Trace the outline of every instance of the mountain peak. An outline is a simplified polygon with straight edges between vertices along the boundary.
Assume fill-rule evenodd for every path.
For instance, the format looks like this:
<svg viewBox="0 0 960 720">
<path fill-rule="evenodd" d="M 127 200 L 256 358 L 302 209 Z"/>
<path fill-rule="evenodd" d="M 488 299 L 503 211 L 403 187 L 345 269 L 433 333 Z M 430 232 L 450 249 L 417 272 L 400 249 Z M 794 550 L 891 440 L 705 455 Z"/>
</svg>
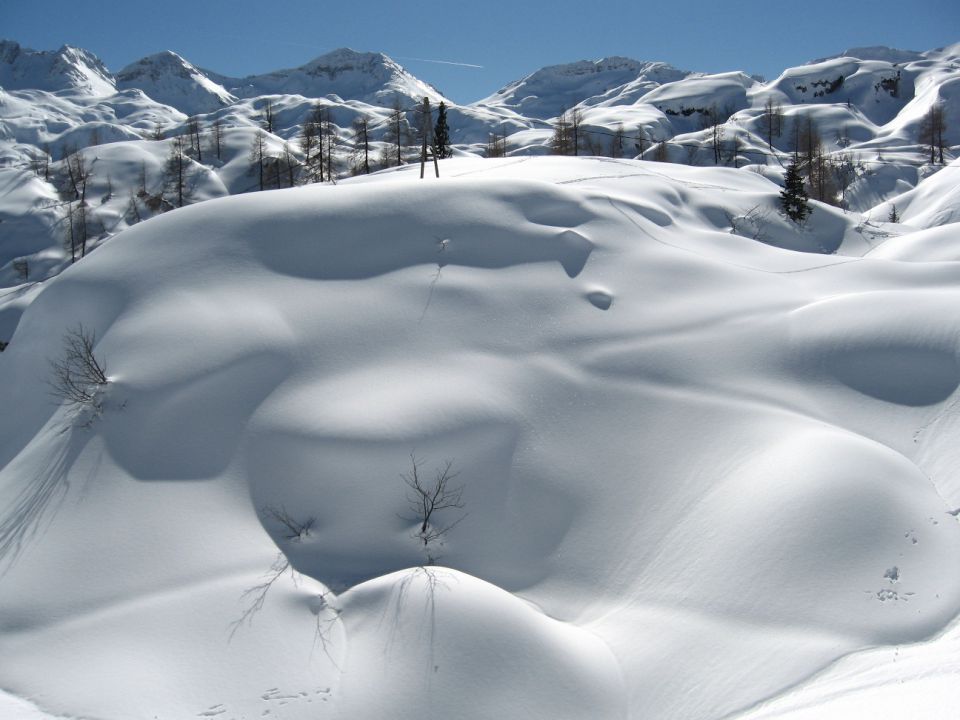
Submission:
<svg viewBox="0 0 960 720">
<path fill-rule="evenodd" d="M 55 51 L 38 51 L 23 47 L 15 41 L 0 40 L 0 86 L 9 89 L 36 89 L 50 91 L 76 91 L 96 95 L 112 95 L 116 89 L 110 72 L 98 57 L 86 50 L 66 45 Z"/>
<path fill-rule="evenodd" d="M 118 89 L 136 88 L 142 90 L 154 100 L 171 106 L 189 115 L 211 112 L 236 100 L 222 85 L 217 83 L 177 53 L 169 50 L 164 50 L 131 63 L 116 75 Z"/>
</svg>

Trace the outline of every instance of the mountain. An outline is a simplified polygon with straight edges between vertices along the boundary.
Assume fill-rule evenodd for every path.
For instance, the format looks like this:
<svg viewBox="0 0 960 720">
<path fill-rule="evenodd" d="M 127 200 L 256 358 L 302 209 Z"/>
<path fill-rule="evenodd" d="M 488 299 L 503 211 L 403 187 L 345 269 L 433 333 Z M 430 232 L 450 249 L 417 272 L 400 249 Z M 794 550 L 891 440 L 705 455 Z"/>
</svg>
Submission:
<svg viewBox="0 0 960 720">
<path fill-rule="evenodd" d="M 444 99 L 435 89 L 415 77 L 383 53 L 358 52 L 345 47 L 320 56 L 300 67 L 237 79 L 211 73 L 207 75 L 239 98 L 250 98 L 266 95 L 299 95 L 312 98 L 334 96 L 383 107 L 389 107 L 397 96 L 406 103 L 428 97 L 435 103 Z"/>
<path fill-rule="evenodd" d="M 577 109 L 576 154 L 665 160 L 689 165 L 718 164 L 753 170 L 778 182 L 795 146 L 796 128 L 815 128 L 831 168 L 829 182 L 819 184 L 817 198 L 863 213 L 913 189 L 936 170 L 920 140 L 929 110 L 941 103 L 949 119 L 960 109 L 960 44 L 922 53 L 875 47 L 856 49 L 787 70 L 770 82 L 762 82 L 741 72 L 708 74 L 679 70 L 667 64 L 614 57 L 546 67 L 529 74 L 483 100 L 465 105 L 453 104 L 384 54 L 340 49 L 295 68 L 237 79 L 204 70 L 173 52 L 158 53 L 131 64 L 113 76 L 93 54 L 74 48 L 38 53 L 8 41 L 2 44 L 0 105 L 0 176 L 0 223 L 17 229 L 17 242 L 0 242 L 0 287 L 19 283 L 12 263 L 27 258 L 45 275 L 54 274 L 70 262 L 63 248 L 66 203 L 77 203 L 66 157 L 79 148 L 89 163 L 89 183 L 101 202 L 85 204 L 91 247 L 170 206 L 164 172 L 172 137 L 188 132 L 187 117 L 200 115 L 200 144 L 189 142 L 195 189 L 192 201 L 320 178 L 314 155 L 310 173 L 300 144 L 304 127 L 318 105 L 325 109 L 334 143 L 323 173 L 341 177 L 358 171 L 358 157 L 353 151 L 353 124 L 365 119 L 368 132 L 364 167 L 377 168 L 397 160 L 390 106 L 400 102 L 401 161 L 416 158 L 415 130 L 421 126 L 415 110 L 423 96 L 446 103 L 455 154 L 525 156 L 552 153 L 558 114 Z M 267 123 L 271 128 L 264 140 L 266 174 L 251 169 L 251 147 Z M 960 123 L 946 122 L 946 161 L 954 159 L 950 147 L 960 141 Z M 765 120 L 768 105 L 777 108 L 777 132 L 770 134 Z M 219 136 L 215 144 L 213 123 L 216 117 Z M 947 209 L 936 217 L 953 217 Z"/>
<path fill-rule="evenodd" d="M 154 100 L 171 106 L 188 115 L 213 112 L 236 101 L 234 96 L 176 53 L 165 51 L 141 59 L 127 66 L 116 75 L 116 85 L 118 89 L 136 88 L 143 91 Z"/>
<path fill-rule="evenodd" d="M 0 40 L 0 87 L 9 90 L 35 89 L 53 92 L 62 91 L 74 91 L 94 95 L 112 95 L 116 89 L 112 75 L 98 58 L 87 50 L 65 46 L 56 51 L 39 51 L 23 48 L 17 43 L 9 40 Z"/>
<path fill-rule="evenodd" d="M 510 84 L 488 97 L 471 105 L 478 107 L 506 108 L 519 115 L 543 120 L 551 118 L 582 103 L 589 105 L 616 100 L 618 105 L 634 103 L 645 93 L 663 83 L 678 81 L 690 74 L 663 63 L 642 62 L 622 57 L 611 57 L 593 61 L 585 61 L 544 67 Z"/>
</svg>

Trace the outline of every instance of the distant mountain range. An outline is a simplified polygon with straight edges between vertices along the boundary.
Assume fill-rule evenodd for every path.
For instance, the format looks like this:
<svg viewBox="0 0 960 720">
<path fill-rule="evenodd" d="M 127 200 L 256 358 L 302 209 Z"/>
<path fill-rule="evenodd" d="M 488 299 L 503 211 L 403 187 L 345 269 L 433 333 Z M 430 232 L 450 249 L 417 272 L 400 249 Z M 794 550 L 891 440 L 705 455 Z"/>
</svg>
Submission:
<svg viewBox="0 0 960 720">
<path fill-rule="evenodd" d="M 864 213 L 910 190 L 938 169 L 921 135 L 932 108 L 941 108 L 946 122 L 940 133 L 947 163 L 955 157 L 954 146 L 960 143 L 960 44 L 923 53 L 880 47 L 857 48 L 787 70 L 769 82 L 740 72 L 707 74 L 617 56 L 542 68 L 471 104 L 457 104 L 383 54 L 339 49 L 294 68 L 236 79 L 205 69 L 170 51 L 147 56 L 114 73 L 90 51 L 67 46 L 55 51 L 35 51 L 5 39 L 0 48 L 0 286 L 16 283 L 11 261 L 59 247 L 69 198 L 64 197 L 65 157 L 78 150 L 86 157 L 90 186 L 103 201 L 87 207 L 84 217 L 95 220 L 93 244 L 169 206 L 164 183 L 171 138 L 197 129 L 190 160 L 191 201 L 259 189 L 263 183 L 251 174 L 250 153 L 257 131 L 267 130 L 263 150 L 275 169 L 268 186 L 282 186 L 279 158 L 287 157 L 287 182 L 295 182 L 293 167 L 307 161 L 300 143 L 306 121 L 321 107 L 334 136 L 323 178 L 358 172 L 354 126 L 361 121 L 367 129 L 368 168 L 375 169 L 396 161 L 397 126 L 392 108 L 401 109 L 400 140 L 408 159 L 416 152 L 410 134 L 421 125 L 415 112 L 424 97 L 447 106 L 453 153 L 524 155 L 554 153 L 557 124 L 574 123 L 574 141 L 564 150 L 572 154 L 635 157 L 695 165 L 718 164 L 753 170 L 777 182 L 797 143 L 800 125 L 813 129 L 829 161 L 849 169 L 842 188 L 828 200 Z M 50 273 L 64 260 L 60 249 L 46 260 Z"/>
</svg>

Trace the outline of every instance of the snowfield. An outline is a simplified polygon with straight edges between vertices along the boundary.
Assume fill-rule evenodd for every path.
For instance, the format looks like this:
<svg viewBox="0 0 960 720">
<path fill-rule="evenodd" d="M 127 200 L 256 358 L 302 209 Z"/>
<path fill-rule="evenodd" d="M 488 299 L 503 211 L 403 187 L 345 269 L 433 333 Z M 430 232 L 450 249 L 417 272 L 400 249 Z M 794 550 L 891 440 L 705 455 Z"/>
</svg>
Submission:
<svg viewBox="0 0 960 720">
<path fill-rule="evenodd" d="M 517 157 L 444 160 L 437 180 L 409 166 L 339 183 L 217 198 L 156 217 L 119 232 L 83 261 L 32 287 L 0 364 L 0 430 L 0 715 L 30 720 L 176 718 L 637 718 L 667 720 L 950 717 L 960 700 L 958 401 L 960 380 L 960 238 L 939 193 L 914 192 L 903 210 L 913 224 L 884 223 L 817 203 L 808 225 L 799 229 L 777 213 L 778 186 L 758 173 L 631 160 Z M 110 378 L 89 406 L 74 412 L 50 399 L 48 383 L 66 333 L 83 326 Z M 430 483 L 447 465 L 463 506 L 439 510 L 430 527 L 444 532 L 424 546 L 405 480 L 415 468 Z"/>
</svg>

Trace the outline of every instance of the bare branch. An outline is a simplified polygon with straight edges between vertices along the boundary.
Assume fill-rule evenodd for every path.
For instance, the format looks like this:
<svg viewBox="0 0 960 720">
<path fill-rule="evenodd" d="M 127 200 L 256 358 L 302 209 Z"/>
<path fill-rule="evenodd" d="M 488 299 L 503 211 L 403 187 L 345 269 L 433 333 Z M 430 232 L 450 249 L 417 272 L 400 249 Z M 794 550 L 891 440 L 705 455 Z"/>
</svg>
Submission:
<svg viewBox="0 0 960 720">
<path fill-rule="evenodd" d="M 437 470 L 432 481 L 426 481 L 421 478 L 421 462 L 411 453 L 411 471 L 400 476 L 409 489 L 406 496 L 408 507 L 421 526 L 414 537 L 418 538 L 428 552 L 428 560 L 432 563 L 435 559 L 430 551 L 430 545 L 441 542 L 444 536 L 465 518 L 465 514 L 444 525 L 434 524 L 434 515 L 444 510 L 461 510 L 465 507 L 462 498 L 464 487 L 451 485 L 459 473 L 453 471 L 453 462 L 449 460 L 444 463 L 443 467 Z"/>
<path fill-rule="evenodd" d="M 271 506 L 264 508 L 264 512 L 286 528 L 285 538 L 289 540 L 301 540 L 309 535 L 315 523 L 315 518 L 308 518 L 306 521 L 300 522 L 294 519 L 283 507 L 278 508 Z"/>
<path fill-rule="evenodd" d="M 105 363 L 94 355 L 96 340 L 95 332 L 86 330 L 82 324 L 67 331 L 63 340 L 63 352 L 61 358 L 49 361 L 53 375 L 49 383 L 52 396 L 74 408 L 86 406 L 100 410 L 98 394 L 101 388 L 108 384 Z"/>
</svg>

